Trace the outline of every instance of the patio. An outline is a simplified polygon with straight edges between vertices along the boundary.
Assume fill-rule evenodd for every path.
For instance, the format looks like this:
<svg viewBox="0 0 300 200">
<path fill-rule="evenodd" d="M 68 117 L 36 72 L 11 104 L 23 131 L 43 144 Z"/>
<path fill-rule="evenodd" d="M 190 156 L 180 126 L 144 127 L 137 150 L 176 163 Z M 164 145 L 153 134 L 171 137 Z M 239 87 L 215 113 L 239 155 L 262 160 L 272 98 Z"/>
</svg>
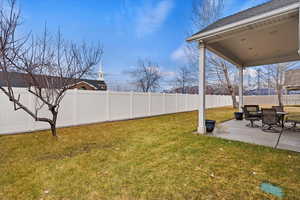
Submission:
<svg viewBox="0 0 300 200">
<path fill-rule="evenodd" d="M 231 120 L 218 125 L 216 129 L 212 135 L 220 138 L 238 141 L 261 145 L 272 147 L 274 147 L 278 139 L 279 133 L 267 132 L 262 131 L 260 128 L 251 128 L 245 126 L 250 122 L 245 120 L 241 121 Z M 280 140 L 279 144 L 277 148 L 282 149 L 300 152 L 300 132 L 290 131 L 292 130 L 285 129 Z M 261 122 L 254 123 L 261 126 Z"/>
<path fill-rule="evenodd" d="M 300 61 L 300 7 L 299 0 L 272 0 L 257 6 L 220 19 L 186 39 L 189 42 L 197 42 L 199 50 L 199 93 L 200 97 L 199 101 L 198 118 L 198 133 L 205 134 L 206 130 L 205 122 L 206 118 L 205 113 L 206 102 L 205 98 L 206 72 L 207 65 L 206 56 L 208 50 L 236 66 L 239 72 L 239 108 L 241 112 L 244 105 L 244 72 L 245 68 L 257 66 L 296 61 Z M 239 123 L 235 124 L 232 122 L 230 134 L 238 133 L 243 134 L 258 134 L 256 143 L 264 143 L 267 141 L 258 141 L 260 136 L 265 134 L 259 134 L 260 130 L 258 129 L 249 130 Z M 273 134 L 269 138 L 268 146 L 272 146 L 272 140 Z M 255 141 L 248 139 L 253 136 L 246 136 L 245 141 Z M 238 138 L 243 136 L 235 136 Z"/>
</svg>

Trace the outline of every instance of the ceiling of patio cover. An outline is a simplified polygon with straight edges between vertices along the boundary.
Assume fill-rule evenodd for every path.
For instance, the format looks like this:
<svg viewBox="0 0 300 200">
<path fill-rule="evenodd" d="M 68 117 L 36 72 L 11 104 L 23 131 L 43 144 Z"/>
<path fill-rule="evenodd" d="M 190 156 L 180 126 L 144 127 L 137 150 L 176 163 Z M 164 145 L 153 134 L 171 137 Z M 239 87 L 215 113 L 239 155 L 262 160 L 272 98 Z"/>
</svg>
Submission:
<svg viewBox="0 0 300 200">
<path fill-rule="evenodd" d="M 298 53 L 299 45 L 298 37 L 299 11 L 298 7 L 288 7 L 287 9 L 281 8 L 277 8 L 270 11 L 270 15 L 262 14 L 255 16 L 249 16 L 256 18 L 255 21 L 246 23 L 248 18 L 243 18 L 242 21 L 235 21 L 234 24 L 242 22 L 233 28 L 230 24 L 220 25 L 210 30 L 205 30 L 198 33 L 189 38 L 188 41 L 198 40 L 206 44 L 208 49 L 232 63 L 238 66 L 244 66 L 244 67 L 261 65 L 279 63 L 300 60 Z M 295 0 L 286 0 L 294 3 Z M 253 7 L 250 11 L 253 10 L 258 9 Z M 248 10 L 243 15 L 247 15 Z M 241 16 L 241 13 L 236 14 Z M 284 1 L 274 0 L 280 2 Z M 234 17 L 235 15 L 229 17 Z"/>
</svg>

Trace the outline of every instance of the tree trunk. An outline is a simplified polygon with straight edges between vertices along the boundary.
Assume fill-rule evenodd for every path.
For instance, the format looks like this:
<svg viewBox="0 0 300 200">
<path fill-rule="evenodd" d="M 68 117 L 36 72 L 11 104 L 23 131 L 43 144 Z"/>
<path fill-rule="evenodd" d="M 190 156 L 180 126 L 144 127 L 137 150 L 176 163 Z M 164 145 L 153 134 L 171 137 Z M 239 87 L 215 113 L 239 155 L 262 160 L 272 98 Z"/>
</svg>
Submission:
<svg viewBox="0 0 300 200">
<path fill-rule="evenodd" d="M 52 107 L 50 110 L 52 114 L 52 120 L 53 121 L 49 122 L 51 127 L 52 136 L 57 137 L 56 126 L 58 112 L 55 110 L 55 107 Z"/>
<path fill-rule="evenodd" d="M 277 92 L 278 102 L 279 106 L 283 106 L 282 101 L 282 87 L 283 86 L 279 85 L 277 87 Z"/>
<path fill-rule="evenodd" d="M 235 93 L 233 92 L 231 95 L 233 104 L 233 108 L 238 108 L 238 105 Z"/>
<path fill-rule="evenodd" d="M 282 101 L 282 95 L 281 90 L 278 90 L 277 93 L 278 98 L 279 106 L 283 106 Z"/>
<path fill-rule="evenodd" d="M 232 104 L 233 108 L 237 108 L 238 107 L 236 98 L 235 91 L 231 83 L 229 76 L 228 71 L 226 67 L 226 66 L 223 67 L 223 71 L 227 85 L 228 90 L 232 98 L 233 106 Z"/>
<path fill-rule="evenodd" d="M 56 124 L 50 123 L 51 128 L 52 136 L 57 137 L 56 128 Z"/>
</svg>

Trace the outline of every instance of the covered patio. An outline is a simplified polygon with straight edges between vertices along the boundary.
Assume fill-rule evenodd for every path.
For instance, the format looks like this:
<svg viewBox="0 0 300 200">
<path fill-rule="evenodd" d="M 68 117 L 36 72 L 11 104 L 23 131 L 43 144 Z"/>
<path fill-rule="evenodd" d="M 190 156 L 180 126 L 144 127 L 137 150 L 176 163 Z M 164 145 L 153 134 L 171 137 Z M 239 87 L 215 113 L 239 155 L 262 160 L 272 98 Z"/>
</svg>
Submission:
<svg viewBox="0 0 300 200">
<path fill-rule="evenodd" d="M 197 42 L 199 47 L 199 91 L 200 99 L 198 128 L 198 132 L 202 134 L 206 133 L 205 120 L 205 86 L 206 56 L 208 50 L 223 58 L 236 66 L 239 70 L 239 108 L 241 112 L 244 104 L 243 93 L 243 73 L 245 68 L 250 67 L 270 64 L 281 63 L 300 60 L 300 37 L 299 33 L 300 27 L 299 21 L 300 5 L 300 0 L 273 0 L 268 2 L 219 20 L 193 35 L 186 40 L 189 42 Z M 244 130 L 241 126 L 240 132 Z"/>
<path fill-rule="evenodd" d="M 270 147 L 274 147 L 276 144 L 280 133 L 269 132 L 265 132 L 258 128 L 249 128 L 245 125 L 249 122 L 244 121 L 240 121 L 233 120 L 225 122 L 217 126 L 216 130 L 214 131 L 212 135 L 218 137 L 225 139 L 233 140 L 266 146 Z M 282 149 L 300 152 L 300 133 L 288 129 L 287 128 L 281 138 L 277 148 Z M 260 125 L 262 123 L 256 123 Z"/>
</svg>

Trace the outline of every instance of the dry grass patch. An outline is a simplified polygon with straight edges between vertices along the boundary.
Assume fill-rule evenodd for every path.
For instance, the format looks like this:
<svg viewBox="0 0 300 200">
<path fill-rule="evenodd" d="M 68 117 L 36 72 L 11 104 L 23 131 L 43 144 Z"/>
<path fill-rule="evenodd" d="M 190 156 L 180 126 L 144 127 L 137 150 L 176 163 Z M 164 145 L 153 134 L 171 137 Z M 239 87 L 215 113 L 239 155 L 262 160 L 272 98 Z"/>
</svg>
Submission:
<svg viewBox="0 0 300 200">
<path fill-rule="evenodd" d="M 49 131 L 38 132 L 31 134 L 8 136 L 1 136 L 0 141 L 0 199 L 6 200 L 11 199 L 42 199 L 46 200 L 69 199 L 188 199 L 276 199 L 271 196 L 260 191 L 259 186 L 262 181 L 267 181 L 283 187 L 288 199 L 300 199 L 300 155 L 297 153 L 241 143 L 192 134 L 196 130 L 197 120 L 197 112 L 190 112 L 136 120 L 59 129 L 60 140 L 54 140 L 50 135 Z M 207 110 L 207 117 L 221 122 L 232 118 L 234 109 L 228 108 L 219 108 Z"/>
</svg>

